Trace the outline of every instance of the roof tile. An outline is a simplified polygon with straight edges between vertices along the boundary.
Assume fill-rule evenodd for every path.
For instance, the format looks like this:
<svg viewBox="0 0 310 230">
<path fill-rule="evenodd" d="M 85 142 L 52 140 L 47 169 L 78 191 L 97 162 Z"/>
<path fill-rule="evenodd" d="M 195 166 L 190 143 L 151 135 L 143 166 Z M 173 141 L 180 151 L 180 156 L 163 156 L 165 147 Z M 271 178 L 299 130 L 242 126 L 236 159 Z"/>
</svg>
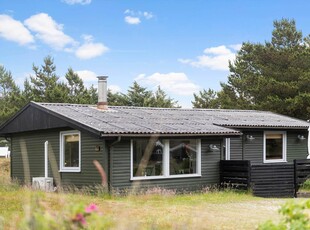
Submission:
<svg viewBox="0 0 310 230">
<path fill-rule="evenodd" d="M 96 106 L 90 105 L 63 104 L 57 103 L 34 103 L 41 107 L 79 123 L 87 126 L 104 134 L 152 134 L 156 133 L 163 134 L 224 134 L 237 135 L 241 133 L 233 128 L 248 128 L 252 127 L 261 128 L 276 128 L 307 129 L 309 125 L 307 122 L 289 117 L 269 112 L 248 110 L 225 110 L 203 109 L 186 109 L 174 108 L 170 109 L 164 108 L 130 107 L 123 106 L 119 107 L 110 106 L 108 110 L 97 110 Z"/>
</svg>

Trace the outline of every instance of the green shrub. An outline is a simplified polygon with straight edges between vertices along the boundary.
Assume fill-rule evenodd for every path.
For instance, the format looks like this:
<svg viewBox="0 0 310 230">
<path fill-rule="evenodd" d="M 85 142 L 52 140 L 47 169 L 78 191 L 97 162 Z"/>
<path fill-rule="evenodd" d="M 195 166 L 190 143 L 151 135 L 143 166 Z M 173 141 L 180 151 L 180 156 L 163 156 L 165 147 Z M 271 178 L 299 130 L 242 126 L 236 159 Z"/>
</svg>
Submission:
<svg viewBox="0 0 310 230">
<path fill-rule="evenodd" d="M 300 187 L 301 190 L 310 190 L 310 179 L 307 179 Z"/>
<path fill-rule="evenodd" d="M 310 208 L 310 200 L 300 202 L 292 201 L 286 203 L 281 207 L 279 211 L 283 216 L 283 217 L 279 223 L 274 223 L 270 220 L 262 224 L 257 228 L 260 230 L 284 230 L 288 229 L 293 230 L 306 230 L 310 229 L 310 218 L 309 214 Z"/>
</svg>

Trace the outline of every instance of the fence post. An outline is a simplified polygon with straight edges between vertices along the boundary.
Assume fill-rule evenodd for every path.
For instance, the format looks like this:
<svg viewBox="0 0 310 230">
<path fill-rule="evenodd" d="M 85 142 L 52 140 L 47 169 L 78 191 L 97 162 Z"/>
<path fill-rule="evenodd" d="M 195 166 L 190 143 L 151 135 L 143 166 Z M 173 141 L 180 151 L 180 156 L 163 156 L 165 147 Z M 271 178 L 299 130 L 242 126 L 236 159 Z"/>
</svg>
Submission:
<svg viewBox="0 0 310 230">
<path fill-rule="evenodd" d="M 247 185 L 247 189 L 248 191 L 251 187 L 251 161 L 248 160 L 248 167 L 247 165 L 248 169 L 248 176 Z"/>
<path fill-rule="evenodd" d="M 297 164 L 296 166 L 297 163 L 295 158 L 294 160 L 294 197 L 297 197 L 297 192 L 298 188 L 297 181 Z"/>
<path fill-rule="evenodd" d="M 220 168 L 219 166 L 220 170 L 220 186 L 222 189 L 223 185 L 223 175 L 222 177 L 223 171 L 223 160 L 220 160 L 219 165 L 220 163 Z"/>
</svg>

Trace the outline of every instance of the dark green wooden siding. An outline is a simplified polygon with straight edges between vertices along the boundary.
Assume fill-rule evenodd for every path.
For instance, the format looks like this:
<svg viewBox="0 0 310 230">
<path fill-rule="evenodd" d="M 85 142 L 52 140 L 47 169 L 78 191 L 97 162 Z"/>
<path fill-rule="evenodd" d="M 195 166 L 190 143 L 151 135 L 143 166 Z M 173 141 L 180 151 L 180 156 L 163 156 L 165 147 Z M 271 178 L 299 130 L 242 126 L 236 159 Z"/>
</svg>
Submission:
<svg viewBox="0 0 310 230">
<path fill-rule="evenodd" d="M 101 178 L 98 173 L 98 172 L 93 163 L 93 160 L 98 160 L 102 165 L 108 174 L 107 165 L 107 153 L 104 141 L 91 136 L 86 133 L 81 132 L 81 172 L 63 172 L 59 173 L 59 134 L 61 130 L 50 130 L 43 132 L 32 132 L 14 135 L 12 138 L 12 177 L 26 183 L 31 181 L 33 177 L 44 177 L 44 142 L 49 140 L 49 176 L 54 178 L 55 181 L 64 185 L 74 185 L 78 187 L 101 183 Z M 101 148 L 100 152 L 95 152 L 95 148 L 98 144 Z M 24 174 L 24 170 L 29 171 L 29 173 Z"/>
<path fill-rule="evenodd" d="M 230 138 L 230 159 L 233 160 L 242 160 L 242 137 L 232 137 L 234 138 Z"/>
<path fill-rule="evenodd" d="M 255 131 L 251 132 L 245 131 L 242 138 L 231 138 L 231 160 L 250 160 L 252 164 L 263 164 L 263 139 L 264 131 Z M 287 159 L 288 163 L 293 163 L 293 159 L 306 159 L 308 154 L 307 149 L 307 140 L 302 141 L 298 140 L 297 136 L 301 134 L 307 137 L 307 131 L 287 131 Z M 251 135 L 256 139 L 250 141 L 245 138 L 247 134 Z M 242 150 L 242 139 L 244 139 L 244 150 Z M 241 156 L 243 151 L 243 157 Z"/>
<path fill-rule="evenodd" d="M 201 140 L 201 177 L 176 178 L 149 180 L 130 181 L 130 139 L 123 140 L 110 148 L 110 156 L 108 156 L 108 149 L 103 140 L 95 138 L 87 133 L 82 132 L 81 137 L 82 141 L 81 172 L 63 172 L 59 173 L 59 132 L 64 129 L 55 129 L 47 131 L 38 131 L 15 134 L 12 137 L 12 151 L 11 156 L 12 172 L 12 177 L 18 179 L 23 182 L 31 182 L 32 177 L 44 177 L 44 141 L 49 140 L 49 176 L 54 178 L 55 182 L 61 182 L 62 185 L 74 185 L 80 187 L 100 183 L 101 179 L 97 170 L 93 164 L 93 160 L 98 160 L 103 166 L 110 179 L 110 185 L 115 189 L 122 188 L 130 188 L 135 185 L 144 188 L 151 186 L 161 186 L 165 188 L 193 190 L 217 183 L 219 182 L 219 162 L 221 158 L 220 151 L 209 152 L 209 144 L 215 144 L 222 146 L 222 138 L 214 139 L 209 138 Z M 263 164 L 263 131 L 254 131 L 252 132 L 244 132 L 244 135 L 249 134 L 254 136 L 256 140 L 250 141 L 245 141 L 242 146 L 242 138 L 231 138 L 231 160 L 250 160 L 252 164 Z M 287 131 L 287 159 L 290 164 L 295 159 L 305 159 L 307 156 L 307 140 L 299 141 L 296 136 L 300 134 L 307 136 L 307 131 Z M 98 144 L 101 148 L 100 153 L 94 150 Z"/>
<path fill-rule="evenodd" d="M 293 163 L 293 160 L 296 159 L 306 159 L 308 155 L 307 139 L 302 141 L 298 140 L 297 136 L 300 135 L 300 134 L 305 136 L 306 138 L 308 135 L 308 133 L 304 131 L 303 132 L 293 131 L 289 131 L 291 132 L 287 132 L 287 160 L 289 163 Z"/>
<path fill-rule="evenodd" d="M 124 140 L 117 144 L 111 148 L 111 156 L 110 160 L 111 166 L 111 185 L 113 189 L 129 189 L 135 186 L 139 188 L 146 188 L 155 186 L 159 186 L 165 188 L 171 189 L 186 190 L 193 190 L 200 189 L 205 186 L 219 183 L 219 163 L 221 156 L 220 151 L 216 151 L 212 152 L 209 151 L 209 144 L 217 144 L 217 146 L 221 146 L 222 139 L 213 140 L 209 140 L 201 140 L 201 171 L 202 175 L 201 177 L 181 178 L 159 179 L 152 180 L 148 180 L 130 181 L 130 140 Z"/>
<path fill-rule="evenodd" d="M 244 159 L 242 160 L 250 160 L 251 162 L 251 164 L 262 164 L 263 162 L 263 132 L 244 132 L 243 138 L 244 142 Z M 250 135 L 254 137 L 256 139 L 252 140 L 247 140 L 245 136 Z"/>
</svg>

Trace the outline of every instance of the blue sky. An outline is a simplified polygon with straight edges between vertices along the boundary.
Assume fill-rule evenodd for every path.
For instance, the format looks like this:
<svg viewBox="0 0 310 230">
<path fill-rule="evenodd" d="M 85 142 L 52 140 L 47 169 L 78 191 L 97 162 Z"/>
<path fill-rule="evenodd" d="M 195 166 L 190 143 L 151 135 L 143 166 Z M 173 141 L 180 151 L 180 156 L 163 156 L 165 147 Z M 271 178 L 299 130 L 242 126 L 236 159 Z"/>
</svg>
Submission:
<svg viewBox="0 0 310 230">
<path fill-rule="evenodd" d="M 0 64 L 12 72 L 13 77 L 21 87 L 25 78 L 32 74 L 32 64 L 41 65 L 46 55 L 51 55 L 54 59 L 58 75 L 62 78 L 70 66 L 83 78 L 86 85 L 97 84 L 96 75 L 109 75 L 108 84 L 113 91 L 126 92 L 135 80 L 141 85 L 153 90 L 159 85 L 183 107 L 190 107 L 194 92 L 209 88 L 220 90 L 220 82 L 226 82 L 228 74 L 228 59 L 233 60 L 242 43 L 246 41 L 255 42 L 263 42 L 270 39 L 274 21 L 283 18 L 295 19 L 299 30 L 306 36 L 310 33 L 309 1 L 262 0 L 258 1 L 223 0 L 68 0 L 0 0 Z"/>
</svg>

